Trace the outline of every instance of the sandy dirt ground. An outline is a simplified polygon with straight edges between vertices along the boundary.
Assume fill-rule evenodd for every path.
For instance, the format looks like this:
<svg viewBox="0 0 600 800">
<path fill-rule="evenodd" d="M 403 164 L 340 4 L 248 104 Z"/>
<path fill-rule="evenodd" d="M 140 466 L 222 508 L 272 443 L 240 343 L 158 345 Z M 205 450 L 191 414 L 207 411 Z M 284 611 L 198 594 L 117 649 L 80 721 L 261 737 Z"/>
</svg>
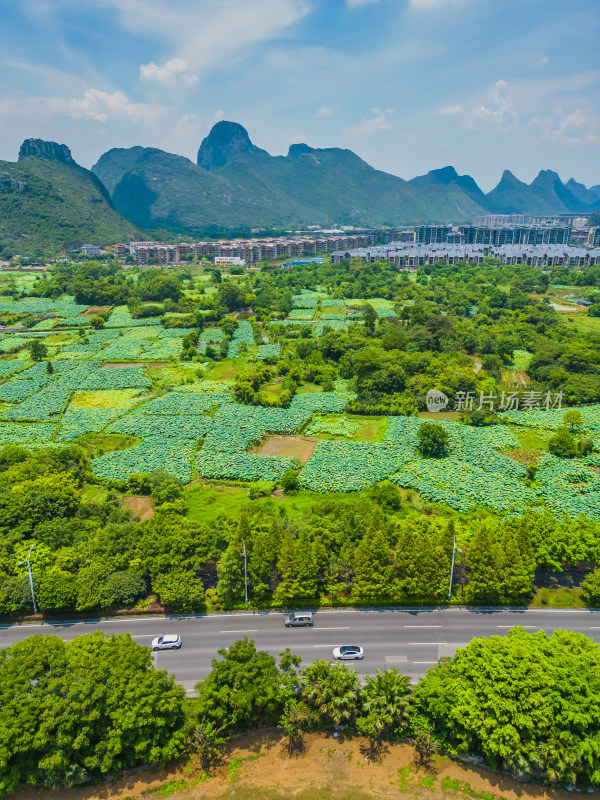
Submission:
<svg viewBox="0 0 600 800">
<path fill-rule="evenodd" d="M 133 516 L 138 518 L 142 521 L 152 518 L 154 514 L 153 498 L 144 496 L 134 496 L 124 495 L 122 499 L 123 504 L 132 512 Z"/>
<path fill-rule="evenodd" d="M 57 791 L 27 789 L 12 796 L 18 800 L 149 800 L 170 796 L 174 800 L 280 800 L 291 798 L 311 800 L 365 800 L 369 798 L 421 798 L 425 800 L 463 800 L 475 798 L 491 800 L 563 800 L 572 795 L 566 791 L 526 784 L 438 756 L 432 773 L 415 770 L 413 748 L 405 744 L 386 745 L 378 761 L 374 763 L 366 759 L 363 738 L 342 735 L 335 738 L 330 734 L 311 734 L 306 737 L 304 752 L 289 759 L 284 736 L 275 730 L 241 737 L 229 743 L 222 765 L 208 779 L 192 764 L 171 769 L 147 769 L 122 780 L 95 788 L 82 788 Z"/>
<path fill-rule="evenodd" d="M 298 458 L 302 463 L 306 462 L 312 453 L 315 446 L 320 440 L 312 437 L 294 436 L 269 436 L 266 441 L 253 451 L 258 454 L 273 456 L 285 456 Z"/>
</svg>

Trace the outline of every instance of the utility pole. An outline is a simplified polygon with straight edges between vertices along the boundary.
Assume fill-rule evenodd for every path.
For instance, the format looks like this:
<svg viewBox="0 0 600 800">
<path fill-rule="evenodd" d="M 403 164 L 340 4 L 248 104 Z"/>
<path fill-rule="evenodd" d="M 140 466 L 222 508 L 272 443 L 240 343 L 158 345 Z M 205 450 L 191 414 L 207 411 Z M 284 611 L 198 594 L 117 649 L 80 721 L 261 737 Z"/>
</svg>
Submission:
<svg viewBox="0 0 600 800">
<path fill-rule="evenodd" d="M 462 550 L 456 546 L 456 537 L 454 529 L 453 531 L 453 545 L 452 560 L 450 576 L 448 599 L 450 601 L 452 596 L 453 574 L 455 562 L 455 555 L 456 551 L 462 552 Z"/>
<path fill-rule="evenodd" d="M 30 559 L 31 553 L 35 546 L 34 543 L 30 548 L 26 560 L 19 562 L 18 567 L 26 562 L 27 568 L 31 593 L 34 611 L 34 615 L 38 613 L 35 596 L 34 589 L 31 567 Z"/>
<path fill-rule="evenodd" d="M 247 571 L 247 554 L 245 546 L 245 542 L 242 538 L 243 549 L 244 563 L 244 568 L 245 590 L 245 604 L 248 605 L 248 594 Z"/>
</svg>

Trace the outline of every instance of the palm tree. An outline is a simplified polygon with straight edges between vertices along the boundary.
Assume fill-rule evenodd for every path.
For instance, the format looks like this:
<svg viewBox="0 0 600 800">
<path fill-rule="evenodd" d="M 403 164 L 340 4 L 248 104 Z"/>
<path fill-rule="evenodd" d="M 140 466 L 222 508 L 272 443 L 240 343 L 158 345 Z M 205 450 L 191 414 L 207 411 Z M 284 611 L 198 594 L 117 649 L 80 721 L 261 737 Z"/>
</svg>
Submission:
<svg viewBox="0 0 600 800">
<path fill-rule="evenodd" d="M 360 688 L 357 672 L 353 669 L 348 669 L 342 664 L 332 665 L 329 661 L 320 660 L 306 666 L 302 671 L 300 678 L 303 699 L 314 708 L 319 718 L 323 720 L 329 720 L 336 726 L 350 721 L 356 714 L 359 701 Z"/>
<path fill-rule="evenodd" d="M 366 675 L 366 685 L 363 691 L 363 708 L 365 713 L 369 715 L 374 714 L 384 723 L 386 730 L 407 726 L 409 718 L 412 693 L 409 677 L 399 673 L 396 668 L 383 671 L 378 669 L 374 675 Z"/>
</svg>

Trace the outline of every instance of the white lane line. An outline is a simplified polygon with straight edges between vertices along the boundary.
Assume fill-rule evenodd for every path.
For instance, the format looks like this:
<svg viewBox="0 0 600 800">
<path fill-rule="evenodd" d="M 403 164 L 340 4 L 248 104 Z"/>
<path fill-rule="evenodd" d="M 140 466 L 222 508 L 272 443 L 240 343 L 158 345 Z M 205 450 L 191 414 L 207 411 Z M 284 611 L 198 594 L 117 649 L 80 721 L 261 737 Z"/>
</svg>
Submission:
<svg viewBox="0 0 600 800">
<path fill-rule="evenodd" d="M 435 661 L 413 661 L 410 663 L 417 664 L 436 664 L 439 662 Z"/>
<path fill-rule="evenodd" d="M 320 627 L 315 630 L 347 630 L 351 627 L 349 626 L 340 626 L 336 627 Z"/>
<path fill-rule="evenodd" d="M 241 633 L 258 632 L 258 629 L 245 629 L 241 630 L 222 630 L 218 633 L 224 634 L 235 633 Z"/>
<path fill-rule="evenodd" d="M 402 627 L 407 628 L 441 628 L 444 626 L 440 625 L 405 625 Z"/>
<path fill-rule="evenodd" d="M 408 645 L 411 646 L 437 646 L 449 644 L 445 642 L 409 642 Z"/>
</svg>

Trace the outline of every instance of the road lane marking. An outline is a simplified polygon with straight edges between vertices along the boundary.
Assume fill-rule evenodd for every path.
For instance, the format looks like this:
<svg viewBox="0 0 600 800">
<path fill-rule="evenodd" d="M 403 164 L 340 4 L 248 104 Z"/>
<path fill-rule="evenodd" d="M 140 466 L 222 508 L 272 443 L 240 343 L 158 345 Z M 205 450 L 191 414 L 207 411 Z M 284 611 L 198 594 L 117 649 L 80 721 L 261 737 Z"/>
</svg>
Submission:
<svg viewBox="0 0 600 800">
<path fill-rule="evenodd" d="M 413 661 L 410 663 L 417 664 L 436 664 L 439 662 L 435 661 Z"/>
<path fill-rule="evenodd" d="M 385 660 L 386 664 L 395 664 L 405 663 L 409 660 L 406 655 L 397 655 L 393 656 L 385 656 Z"/>
<path fill-rule="evenodd" d="M 258 632 L 258 629 L 246 629 L 242 630 L 222 630 L 218 633 L 224 634 L 233 633 L 241 633 Z"/>
<path fill-rule="evenodd" d="M 320 627 L 316 629 L 318 630 L 346 630 L 350 628 L 350 626 L 339 626 L 337 627 Z"/>
<path fill-rule="evenodd" d="M 402 627 L 407 628 L 441 628 L 444 626 L 440 625 L 405 625 Z"/>
</svg>

